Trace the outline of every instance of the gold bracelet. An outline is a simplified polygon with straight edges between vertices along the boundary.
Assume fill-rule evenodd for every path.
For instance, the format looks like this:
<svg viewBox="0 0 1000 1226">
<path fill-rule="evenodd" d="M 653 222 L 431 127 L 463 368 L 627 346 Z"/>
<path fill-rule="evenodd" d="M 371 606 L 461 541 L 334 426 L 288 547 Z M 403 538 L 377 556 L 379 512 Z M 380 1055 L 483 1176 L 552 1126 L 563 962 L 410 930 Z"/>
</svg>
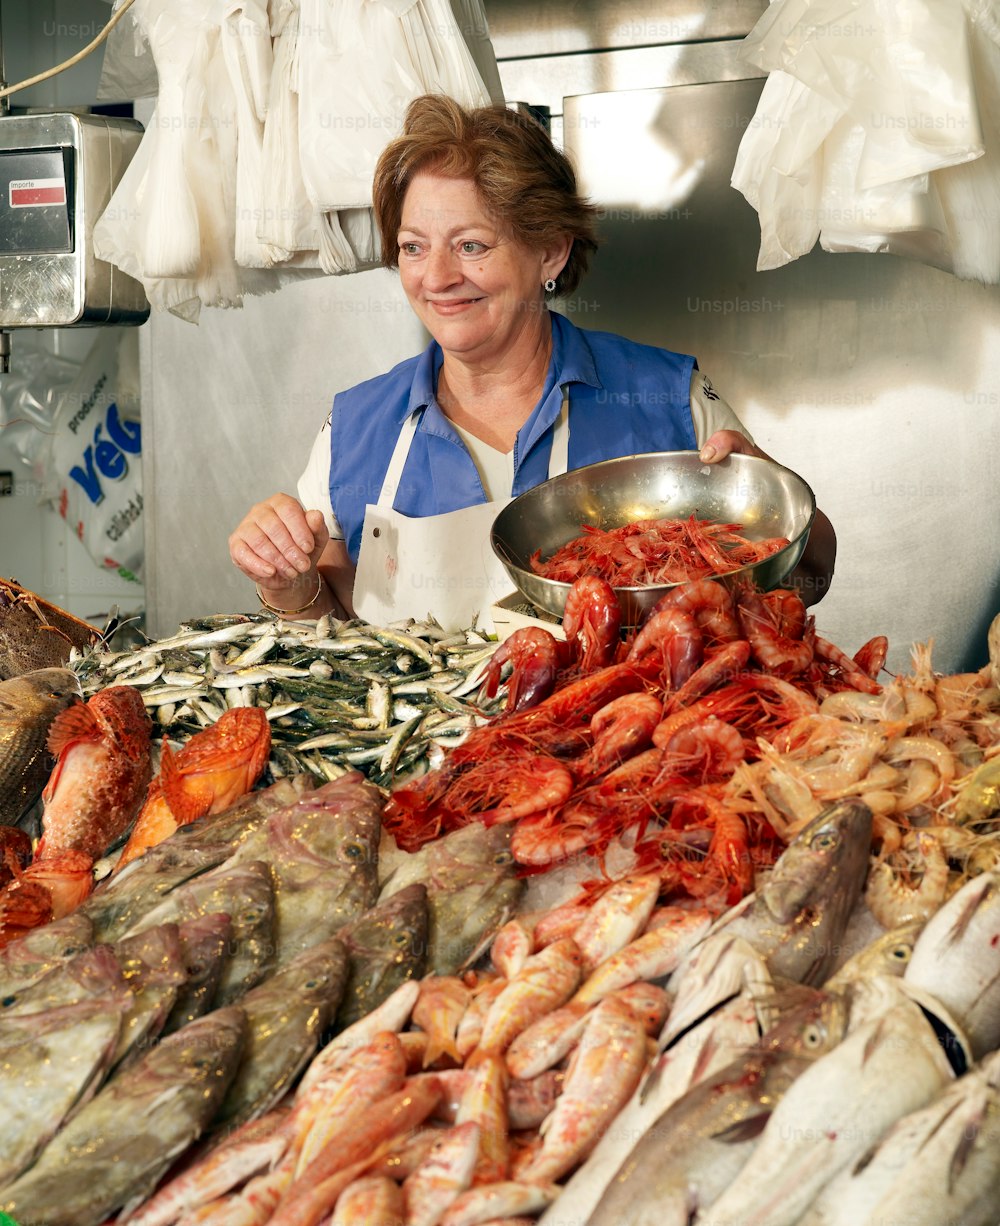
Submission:
<svg viewBox="0 0 1000 1226">
<path fill-rule="evenodd" d="M 255 585 L 256 594 L 262 607 L 268 611 L 280 616 L 296 615 L 304 612 L 316 604 L 319 599 L 323 585 L 323 577 L 317 572 L 317 588 L 311 599 L 298 608 L 284 609 L 273 605 L 265 599 L 260 590 L 259 583 Z"/>
</svg>

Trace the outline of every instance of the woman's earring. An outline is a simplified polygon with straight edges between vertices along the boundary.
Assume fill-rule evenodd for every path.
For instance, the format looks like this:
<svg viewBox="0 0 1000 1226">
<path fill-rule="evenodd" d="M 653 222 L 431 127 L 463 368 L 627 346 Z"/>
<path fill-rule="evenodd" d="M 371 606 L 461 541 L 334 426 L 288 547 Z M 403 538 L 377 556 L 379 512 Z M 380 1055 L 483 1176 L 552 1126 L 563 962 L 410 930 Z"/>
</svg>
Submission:
<svg viewBox="0 0 1000 1226">
<path fill-rule="evenodd" d="M 552 293 L 556 289 L 557 281 L 553 278 L 549 278 L 544 281 L 543 286 L 544 290 L 548 293 Z"/>
</svg>

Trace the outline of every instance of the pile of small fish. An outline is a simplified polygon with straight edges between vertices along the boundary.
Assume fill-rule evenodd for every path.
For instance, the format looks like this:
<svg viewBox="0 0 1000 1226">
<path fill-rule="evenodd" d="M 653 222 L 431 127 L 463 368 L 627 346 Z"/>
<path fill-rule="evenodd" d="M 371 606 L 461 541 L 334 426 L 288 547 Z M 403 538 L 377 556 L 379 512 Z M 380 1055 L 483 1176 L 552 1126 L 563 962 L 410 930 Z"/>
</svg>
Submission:
<svg viewBox="0 0 1000 1226">
<path fill-rule="evenodd" d="M 381 793 L 356 771 L 313 789 L 306 773 L 253 793 L 223 813 L 182 827 L 102 886 L 70 915 L 9 944 L 0 956 L 0 1113 L 15 1125 L 0 1130 L 0 1207 L 25 1226 L 98 1226 L 110 1213 L 144 1200 L 174 1161 L 202 1136 L 212 1143 L 273 1108 L 327 1038 L 368 1016 L 401 986 L 432 969 L 450 976 L 477 958 L 515 909 L 524 885 L 514 877 L 508 831 L 470 830 L 379 881 Z"/>
<path fill-rule="evenodd" d="M 384 627 L 323 617 L 315 621 L 288 621 L 261 614 L 215 616 L 184 623 L 176 634 L 129 652 L 73 652 L 70 662 L 86 695 L 116 683 L 137 687 L 153 720 L 167 735 L 180 741 L 215 722 L 230 707 L 263 708 L 271 725 L 270 776 L 276 778 L 306 771 L 327 780 L 356 767 L 381 787 L 422 769 L 435 747 L 452 744 L 501 708 L 499 702 L 477 701 L 484 673 L 497 644 L 473 628 L 449 635 L 437 623 L 408 621 Z"/>
</svg>

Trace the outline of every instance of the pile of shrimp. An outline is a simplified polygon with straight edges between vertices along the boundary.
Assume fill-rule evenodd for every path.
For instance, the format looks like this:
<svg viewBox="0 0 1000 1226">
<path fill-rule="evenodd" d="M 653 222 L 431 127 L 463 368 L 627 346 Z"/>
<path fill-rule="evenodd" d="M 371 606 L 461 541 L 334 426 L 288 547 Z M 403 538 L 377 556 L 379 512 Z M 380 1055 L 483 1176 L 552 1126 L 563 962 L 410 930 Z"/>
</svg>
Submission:
<svg viewBox="0 0 1000 1226">
<path fill-rule="evenodd" d="M 532 570 L 545 578 L 569 583 L 586 576 L 603 578 L 616 587 L 678 583 L 731 572 L 769 557 L 790 544 L 788 538 L 773 538 L 753 542 L 741 534 L 744 525 L 719 523 L 697 519 L 693 513 L 687 520 L 669 519 L 638 520 L 610 530 L 582 524 L 582 534 L 565 544 L 543 562 L 538 550 L 529 559 Z"/>
<path fill-rule="evenodd" d="M 846 690 L 876 697 L 883 692 L 875 678 L 885 660 L 886 639 L 872 639 L 852 658 L 819 636 L 800 598 L 791 591 L 762 592 L 747 583 L 732 592 L 712 580 L 695 580 L 669 590 L 638 629 L 622 637 L 618 602 L 608 581 L 588 576 L 572 583 L 564 616 L 565 643 L 536 626 L 516 631 L 494 653 L 485 685 L 491 695 L 506 678 L 506 710 L 447 754 L 440 767 L 393 790 L 384 813 L 384 826 L 407 852 L 471 821 L 514 823 L 510 849 L 526 872 L 537 872 L 585 856 L 598 874 L 587 886 L 591 899 L 609 885 L 606 856 L 611 846 L 628 848 L 632 872 L 659 874 L 664 898 L 685 897 L 719 912 L 753 890 L 755 870 L 771 865 L 784 846 L 788 826 L 728 790 L 739 766 L 756 760 L 784 729 L 820 712 L 820 703 Z"/>
<path fill-rule="evenodd" d="M 816 712 L 794 720 L 769 741 L 760 740 L 756 760 L 739 763 L 724 790 L 723 803 L 748 821 L 764 820 L 787 842 L 826 805 L 847 796 L 859 796 L 872 809 L 875 856 L 866 887 L 866 900 L 873 915 L 884 927 L 928 918 L 968 875 L 1000 867 L 1000 693 L 989 667 L 975 673 L 941 676 L 931 666 L 932 644 L 914 646 L 912 675 L 895 677 L 878 695 L 847 691 L 826 696 Z"/>
</svg>

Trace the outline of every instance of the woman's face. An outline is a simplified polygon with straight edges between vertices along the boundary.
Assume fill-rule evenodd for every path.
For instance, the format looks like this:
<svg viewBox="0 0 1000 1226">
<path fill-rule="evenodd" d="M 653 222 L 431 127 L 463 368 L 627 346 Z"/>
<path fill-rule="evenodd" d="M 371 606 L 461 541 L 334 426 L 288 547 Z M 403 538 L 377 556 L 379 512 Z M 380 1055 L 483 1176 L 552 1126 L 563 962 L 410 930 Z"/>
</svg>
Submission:
<svg viewBox="0 0 1000 1226">
<path fill-rule="evenodd" d="M 516 341 L 541 325 L 544 311 L 542 281 L 558 274 L 567 259 L 571 240 L 565 240 L 561 254 L 530 249 L 505 235 L 495 219 L 485 209 L 472 182 L 421 171 L 414 176 L 404 197 L 399 235 L 399 267 L 402 286 L 418 318 L 446 352 L 470 361 L 488 360 L 507 351 Z"/>
</svg>

